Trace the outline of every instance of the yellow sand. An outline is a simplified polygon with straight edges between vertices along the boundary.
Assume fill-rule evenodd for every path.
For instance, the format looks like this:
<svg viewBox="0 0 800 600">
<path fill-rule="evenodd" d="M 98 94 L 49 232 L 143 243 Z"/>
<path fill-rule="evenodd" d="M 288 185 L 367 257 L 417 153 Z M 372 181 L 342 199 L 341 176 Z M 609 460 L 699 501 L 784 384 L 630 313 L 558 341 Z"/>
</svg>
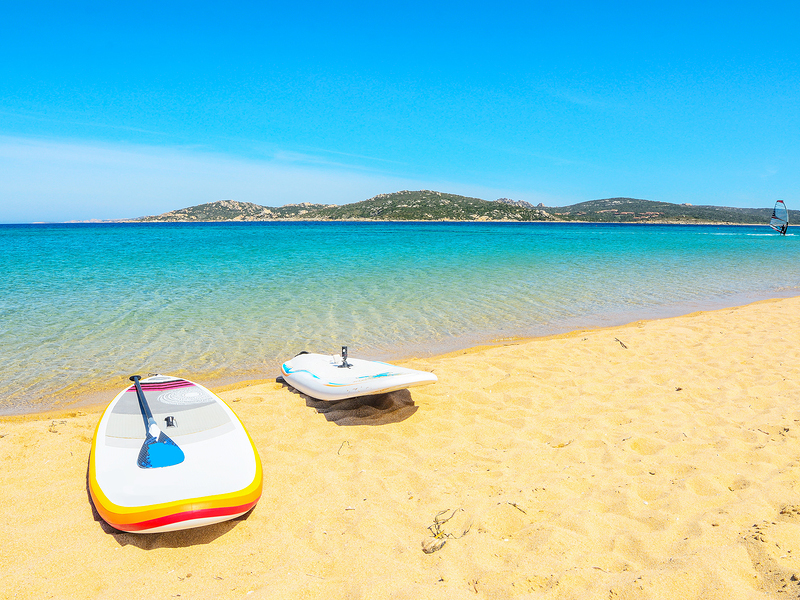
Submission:
<svg viewBox="0 0 800 600">
<path fill-rule="evenodd" d="M 438 384 L 393 394 L 372 403 L 351 402 L 330 412 L 272 380 L 217 390 L 247 425 L 264 463 L 264 495 L 247 518 L 201 529 L 145 536 L 114 532 L 96 516 L 87 492 L 86 476 L 90 442 L 101 411 L 0 420 L 0 594 L 4 598 L 317 598 L 321 599 L 446 598 L 745 599 L 800 596 L 800 297 L 675 318 L 475 349 L 401 363 L 438 374 Z"/>
</svg>

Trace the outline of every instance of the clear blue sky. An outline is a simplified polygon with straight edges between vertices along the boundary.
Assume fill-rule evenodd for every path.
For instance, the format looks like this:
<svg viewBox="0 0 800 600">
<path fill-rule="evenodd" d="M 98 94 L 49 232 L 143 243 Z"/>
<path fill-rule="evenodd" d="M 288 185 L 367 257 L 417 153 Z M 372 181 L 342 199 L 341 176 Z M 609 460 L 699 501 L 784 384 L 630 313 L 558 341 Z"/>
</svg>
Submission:
<svg viewBox="0 0 800 600">
<path fill-rule="evenodd" d="M 274 206 L 297 202 L 348 203 L 403 189 L 431 189 L 489 199 L 504 197 L 556 206 L 616 195 L 679 203 L 757 207 L 783 197 L 792 209 L 800 206 L 800 3 L 794 2 L 325 2 L 4 2 L 0 11 L 0 223 L 135 217 L 228 198 Z"/>
</svg>

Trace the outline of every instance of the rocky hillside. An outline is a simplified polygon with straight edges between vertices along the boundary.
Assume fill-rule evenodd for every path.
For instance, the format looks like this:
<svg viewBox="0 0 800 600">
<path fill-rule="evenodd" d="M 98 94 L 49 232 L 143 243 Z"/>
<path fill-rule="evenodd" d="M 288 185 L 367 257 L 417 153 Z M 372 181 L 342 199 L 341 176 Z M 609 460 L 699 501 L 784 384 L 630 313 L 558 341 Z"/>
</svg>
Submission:
<svg viewBox="0 0 800 600">
<path fill-rule="evenodd" d="M 612 198 L 590 201 L 564 207 L 548 209 L 557 219 L 567 221 L 622 222 L 691 223 L 767 224 L 772 211 L 772 205 L 768 208 L 740 208 L 670 203 L 628 198 Z M 796 211 L 790 211 L 790 220 L 795 219 L 800 213 Z"/>
<path fill-rule="evenodd" d="M 272 220 L 437 220 L 460 221 L 538 221 L 555 219 L 541 208 L 535 208 L 527 203 L 506 200 L 489 201 L 433 191 L 423 190 L 419 191 L 402 191 L 390 194 L 382 194 L 364 201 L 340 206 L 308 203 L 287 205 L 280 207 L 267 207 L 251 203 L 226 200 L 185 208 L 153 216 L 143 217 L 135 221 L 160 222 L 261 221 Z"/>
<path fill-rule="evenodd" d="M 485 200 L 433 191 L 423 190 L 421 191 L 402 191 L 390 194 L 382 194 L 361 202 L 322 209 L 307 214 L 304 218 L 327 220 L 409 220 L 424 221 L 431 220 L 454 221 L 533 221 L 556 220 L 544 210 L 526 206 L 517 206 L 502 202 Z"/>
<path fill-rule="evenodd" d="M 334 206 L 308 203 L 286 205 L 281 207 L 268 207 L 246 202 L 241 202 L 233 200 L 223 200 L 199 205 L 168 212 L 160 215 L 143 217 L 135 221 L 158 222 L 202 222 L 225 221 L 260 221 L 271 220 L 300 219 L 310 212 Z"/>
<path fill-rule="evenodd" d="M 219 201 L 181 209 L 154 216 L 143 217 L 135 221 L 163 222 L 261 221 L 278 220 L 403 220 L 426 221 L 562 221 L 640 223 L 704 223 L 767 224 L 773 208 L 739 208 L 677 204 L 630 198 L 614 198 L 588 201 L 568 206 L 551 208 L 505 198 L 492 201 L 427 190 L 382 194 L 360 202 L 342 205 L 301 203 L 272 207 L 231 200 Z M 800 221 L 800 211 L 790 210 L 790 222 Z"/>
</svg>

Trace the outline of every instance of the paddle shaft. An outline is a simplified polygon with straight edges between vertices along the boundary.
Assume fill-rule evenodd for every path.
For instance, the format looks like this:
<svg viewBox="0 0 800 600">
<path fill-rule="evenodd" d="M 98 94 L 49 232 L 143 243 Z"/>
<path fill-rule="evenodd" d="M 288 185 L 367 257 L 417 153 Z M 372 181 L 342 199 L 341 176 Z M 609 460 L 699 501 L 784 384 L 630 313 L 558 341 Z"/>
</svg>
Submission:
<svg viewBox="0 0 800 600">
<path fill-rule="evenodd" d="M 140 407 L 143 417 L 146 430 L 149 432 L 150 426 L 156 424 L 151 411 L 139 382 L 140 376 L 134 375 L 129 378 L 134 382 Z"/>
</svg>

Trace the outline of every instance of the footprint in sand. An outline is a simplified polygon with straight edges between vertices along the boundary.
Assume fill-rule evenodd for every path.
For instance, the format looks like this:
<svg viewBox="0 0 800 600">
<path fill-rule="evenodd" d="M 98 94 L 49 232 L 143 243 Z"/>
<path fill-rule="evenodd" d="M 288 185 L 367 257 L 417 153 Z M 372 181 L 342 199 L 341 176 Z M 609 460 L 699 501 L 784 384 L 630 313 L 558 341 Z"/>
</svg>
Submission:
<svg viewBox="0 0 800 600">
<path fill-rule="evenodd" d="M 642 455 L 652 455 L 657 453 L 662 450 L 665 446 L 664 444 L 647 438 L 636 438 L 631 441 L 630 446 L 632 450 Z"/>
<path fill-rule="evenodd" d="M 766 521 L 756 524 L 742 537 L 754 568 L 758 575 L 760 586 L 767 593 L 794 598 L 800 597 L 800 569 L 798 569 L 798 561 L 800 553 L 800 506 L 788 506 L 780 511 L 777 522 Z"/>
</svg>

